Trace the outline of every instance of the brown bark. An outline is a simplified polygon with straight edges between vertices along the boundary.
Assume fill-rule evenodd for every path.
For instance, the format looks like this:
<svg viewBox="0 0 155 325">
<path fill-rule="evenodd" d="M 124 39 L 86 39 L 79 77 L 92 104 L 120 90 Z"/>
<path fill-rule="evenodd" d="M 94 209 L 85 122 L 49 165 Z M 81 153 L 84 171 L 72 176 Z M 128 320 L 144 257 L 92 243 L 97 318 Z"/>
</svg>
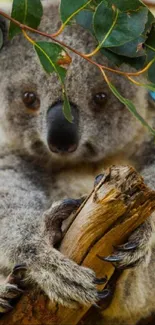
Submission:
<svg viewBox="0 0 155 325">
<path fill-rule="evenodd" d="M 76 214 L 73 221 L 63 239 L 60 247 L 60 251 L 78 263 L 90 267 L 94 269 L 98 277 L 102 277 L 107 275 L 109 280 L 114 272 L 114 267 L 109 263 L 101 261 L 96 255 L 107 256 L 113 251 L 113 245 L 121 244 L 127 239 L 131 232 L 139 226 L 155 209 L 155 192 L 149 189 L 143 182 L 143 180 L 133 168 L 125 166 L 117 167 L 113 166 L 106 172 L 104 177 L 92 192 L 88 198 Z M 0 324 L 15 325 L 46 325 L 50 324 L 69 325 L 76 325 L 86 313 L 91 306 L 84 307 L 82 306 L 75 310 L 52 304 L 41 294 L 37 294 L 33 290 L 24 295 L 11 313 L 2 317 Z"/>
</svg>

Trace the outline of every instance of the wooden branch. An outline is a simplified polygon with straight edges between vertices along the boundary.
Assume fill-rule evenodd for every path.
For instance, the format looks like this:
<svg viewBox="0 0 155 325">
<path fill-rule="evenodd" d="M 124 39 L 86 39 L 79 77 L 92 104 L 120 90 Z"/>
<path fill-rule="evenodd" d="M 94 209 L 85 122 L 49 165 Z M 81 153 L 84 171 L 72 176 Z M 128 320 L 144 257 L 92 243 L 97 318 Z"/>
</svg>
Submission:
<svg viewBox="0 0 155 325">
<path fill-rule="evenodd" d="M 110 278 L 115 270 L 112 264 L 99 260 L 96 255 L 107 256 L 113 251 L 113 245 L 121 244 L 126 240 L 133 230 L 137 228 L 155 209 L 155 192 L 149 189 L 144 183 L 140 175 L 131 167 L 126 166 L 116 167 L 114 166 L 107 170 L 103 178 L 90 195 L 86 201 L 78 211 L 73 221 L 64 237 L 60 247 L 60 251 L 78 263 L 92 268 L 95 270 L 98 277 L 102 277 L 106 275 Z M 77 310 L 67 308 L 50 303 L 46 297 L 42 294 L 32 291 L 23 296 L 13 311 L 7 315 L 3 316 L 0 322 L 1 325 L 47 325 L 51 324 L 68 325 L 76 325 L 91 306 L 84 307 L 80 306 Z"/>
</svg>

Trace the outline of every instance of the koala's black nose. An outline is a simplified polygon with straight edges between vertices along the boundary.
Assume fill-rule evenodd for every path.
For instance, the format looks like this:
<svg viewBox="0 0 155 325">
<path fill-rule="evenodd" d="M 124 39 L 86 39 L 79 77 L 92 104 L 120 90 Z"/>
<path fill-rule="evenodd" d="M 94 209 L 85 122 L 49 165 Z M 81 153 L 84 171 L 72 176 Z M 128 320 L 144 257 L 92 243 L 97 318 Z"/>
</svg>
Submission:
<svg viewBox="0 0 155 325">
<path fill-rule="evenodd" d="M 48 112 L 47 113 L 47 140 L 50 150 L 54 152 L 61 153 L 70 153 L 76 150 L 78 145 L 78 120 L 79 122 L 78 114 L 78 110 L 76 106 L 70 103 L 72 116 L 73 118 L 73 122 L 71 123 L 66 119 L 63 113 L 63 103 L 61 102 L 57 102 L 56 104 L 49 108 Z"/>
</svg>

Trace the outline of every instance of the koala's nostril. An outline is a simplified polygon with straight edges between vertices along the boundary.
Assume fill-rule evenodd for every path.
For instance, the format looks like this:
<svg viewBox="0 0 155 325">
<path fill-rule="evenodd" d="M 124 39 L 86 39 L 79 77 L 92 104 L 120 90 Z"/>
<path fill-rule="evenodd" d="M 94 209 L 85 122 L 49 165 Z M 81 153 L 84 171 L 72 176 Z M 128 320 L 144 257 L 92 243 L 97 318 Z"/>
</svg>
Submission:
<svg viewBox="0 0 155 325">
<path fill-rule="evenodd" d="M 47 128 L 48 126 L 47 140 L 50 150 L 56 153 L 70 153 L 74 152 L 77 148 L 78 144 L 78 112 L 77 108 L 73 105 L 71 103 L 71 110 L 73 118 L 73 123 L 68 122 L 65 117 L 62 109 L 63 103 L 59 102 L 50 108 L 47 114 Z"/>
<path fill-rule="evenodd" d="M 65 152 L 71 153 L 73 152 L 77 149 L 77 145 L 76 144 L 72 145 L 69 147 L 70 146 L 66 147 L 63 147 L 59 146 L 61 147 L 57 146 L 59 147 L 54 146 L 51 144 L 49 144 L 49 147 L 52 152 L 59 153 L 64 153 L 62 152 L 66 153 Z"/>
</svg>

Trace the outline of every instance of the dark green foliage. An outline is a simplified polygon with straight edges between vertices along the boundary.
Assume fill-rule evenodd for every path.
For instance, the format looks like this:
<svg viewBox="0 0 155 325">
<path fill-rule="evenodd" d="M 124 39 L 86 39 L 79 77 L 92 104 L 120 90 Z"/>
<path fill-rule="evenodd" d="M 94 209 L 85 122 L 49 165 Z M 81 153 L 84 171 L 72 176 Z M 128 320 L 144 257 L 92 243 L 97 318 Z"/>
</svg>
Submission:
<svg viewBox="0 0 155 325">
<path fill-rule="evenodd" d="M 14 0 L 13 3 L 12 11 L 11 16 L 15 19 L 19 21 L 21 23 L 29 26 L 33 28 L 37 28 L 39 26 L 40 22 L 43 12 L 42 5 L 40 0 Z M 21 32 L 21 29 L 17 26 L 11 22 L 10 24 L 10 28 L 9 33 L 10 38 L 14 37 L 17 34 Z"/>
</svg>

